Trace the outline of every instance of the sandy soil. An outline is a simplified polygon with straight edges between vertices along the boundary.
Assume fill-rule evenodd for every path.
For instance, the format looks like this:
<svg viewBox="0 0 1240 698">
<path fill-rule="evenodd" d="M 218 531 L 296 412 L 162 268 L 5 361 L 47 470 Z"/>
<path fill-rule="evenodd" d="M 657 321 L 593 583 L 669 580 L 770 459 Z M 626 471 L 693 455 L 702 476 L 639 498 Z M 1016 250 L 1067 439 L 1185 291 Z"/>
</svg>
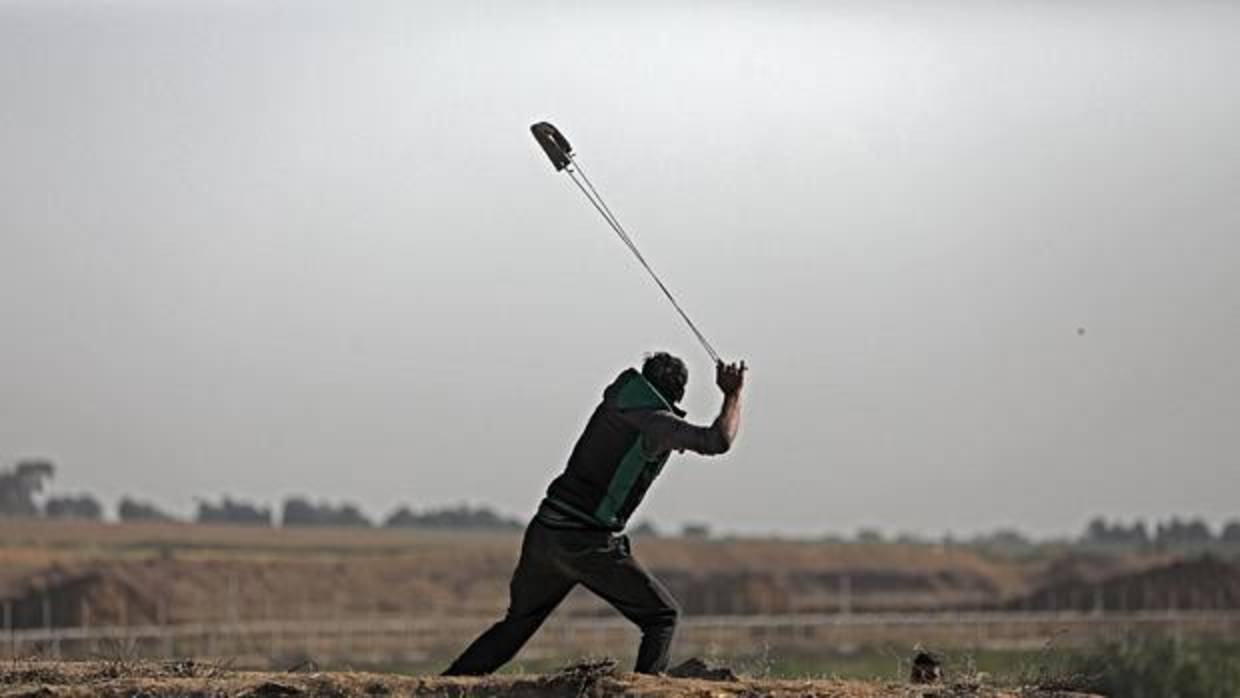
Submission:
<svg viewBox="0 0 1240 698">
<path fill-rule="evenodd" d="M 491 696 L 560 696 L 578 698 L 629 696 L 663 698 L 672 696 L 770 698 L 796 697 L 801 698 L 951 698 L 967 696 L 981 698 L 1085 698 L 1084 694 L 1026 689 L 1000 689 L 974 685 L 920 685 L 824 680 L 778 680 L 742 678 L 731 682 L 642 676 L 600 670 L 572 670 L 546 676 L 509 676 L 474 679 L 343 672 L 321 673 L 263 673 L 234 671 L 226 667 L 189 661 L 146 663 L 108 661 L 72 663 L 37 661 L 11 661 L 0 664 L 0 695 L 5 698 L 71 696 L 138 697 L 200 697 L 273 698 L 283 696 L 440 696 L 456 698 Z"/>
</svg>

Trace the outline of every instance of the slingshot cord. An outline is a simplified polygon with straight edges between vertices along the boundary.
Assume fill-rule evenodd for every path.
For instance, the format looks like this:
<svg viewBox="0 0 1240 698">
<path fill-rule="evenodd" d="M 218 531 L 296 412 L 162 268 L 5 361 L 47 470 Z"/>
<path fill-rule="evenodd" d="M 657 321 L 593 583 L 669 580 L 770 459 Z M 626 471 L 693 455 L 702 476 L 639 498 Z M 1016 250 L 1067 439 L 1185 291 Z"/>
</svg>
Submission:
<svg viewBox="0 0 1240 698">
<path fill-rule="evenodd" d="M 696 326 L 652 268 L 597 191 L 582 168 L 571 155 L 568 156 L 573 166 L 565 168 L 572 180 L 635 256 L 686 323 L 715 363 L 720 362 L 720 357 Z M 585 183 L 584 187 L 575 175 L 579 173 Z"/>
</svg>

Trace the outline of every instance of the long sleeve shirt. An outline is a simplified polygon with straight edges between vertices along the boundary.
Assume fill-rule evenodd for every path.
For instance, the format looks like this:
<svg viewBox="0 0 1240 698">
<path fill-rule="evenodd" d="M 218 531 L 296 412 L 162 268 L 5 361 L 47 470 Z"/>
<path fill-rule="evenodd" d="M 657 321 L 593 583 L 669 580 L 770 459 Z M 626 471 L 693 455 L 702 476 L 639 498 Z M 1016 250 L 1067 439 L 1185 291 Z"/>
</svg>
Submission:
<svg viewBox="0 0 1240 698">
<path fill-rule="evenodd" d="M 644 438 L 644 450 L 647 456 L 654 457 L 665 452 L 672 451 L 682 452 L 687 450 L 704 455 L 717 455 L 726 452 L 730 446 L 722 427 L 718 422 L 708 426 L 694 425 L 670 410 L 639 411 L 620 415 L 623 420 L 641 432 Z"/>
</svg>

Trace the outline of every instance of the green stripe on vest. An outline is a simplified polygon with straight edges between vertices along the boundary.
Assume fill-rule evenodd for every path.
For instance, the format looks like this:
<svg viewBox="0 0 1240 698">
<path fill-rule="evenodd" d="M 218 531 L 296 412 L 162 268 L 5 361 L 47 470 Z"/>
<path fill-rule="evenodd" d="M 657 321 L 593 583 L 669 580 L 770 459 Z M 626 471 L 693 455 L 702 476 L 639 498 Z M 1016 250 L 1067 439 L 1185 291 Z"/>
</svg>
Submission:
<svg viewBox="0 0 1240 698">
<path fill-rule="evenodd" d="M 609 524 L 614 523 L 616 514 L 624 504 L 633 485 L 642 471 L 648 463 L 643 454 L 643 439 L 639 437 L 625 455 L 621 461 L 609 485 L 608 490 L 595 513 L 596 518 Z"/>
<path fill-rule="evenodd" d="M 649 463 L 644 454 L 644 439 L 639 435 L 625 454 L 618 466 L 609 485 L 606 494 L 595 512 L 595 518 L 610 525 L 615 523 L 616 514 L 623 506 L 634 484 L 643 470 Z M 621 387 L 617 395 L 616 402 L 617 408 L 621 410 L 646 409 L 671 409 L 669 404 L 658 391 L 645 377 L 637 373 Z"/>
</svg>

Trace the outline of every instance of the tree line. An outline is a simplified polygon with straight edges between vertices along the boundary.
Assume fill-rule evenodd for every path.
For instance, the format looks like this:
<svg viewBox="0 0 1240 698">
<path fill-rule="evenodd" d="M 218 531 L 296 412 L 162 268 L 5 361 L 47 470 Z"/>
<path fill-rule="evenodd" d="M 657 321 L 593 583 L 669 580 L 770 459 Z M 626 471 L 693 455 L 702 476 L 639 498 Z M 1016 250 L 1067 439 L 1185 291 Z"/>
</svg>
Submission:
<svg viewBox="0 0 1240 698">
<path fill-rule="evenodd" d="M 284 499 L 277 519 L 275 510 L 267 506 L 223 496 L 218 502 L 199 498 L 192 522 L 294 527 L 332 526 L 330 527 L 520 530 L 524 522 L 501 514 L 488 507 L 463 504 L 417 511 L 404 505 L 381 520 L 374 520 L 354 504 L 314 501 L 301 495 Z M 1204 548 L 1216 545 L 1240 545 L 1240 518 L 1231 519 L 1216 531 L 1204 519 L 1174 517 L 1150 526 L 1140 520 L 1127 524 L 1099 516 L 1092 519 L 1077 539 L 1062 542 L 1103 549 L 1158 550 Z M 55 465 L 45 459 L 20 460 L 13 468 L 0 469 L 0 516 L 42 517 L 102 521 L 105 508 L 91 494 L 42 496 L 55 471 Z M 938 542 L 907 534 L 889 538 L 876 529 L 858 530 L 854 537 L 825 536 L 822 540 L 839 542 L 925 544 L 961 544 L 973 547 L 1007 551 L 1035 548 L 1042 543 L 1008 527 L 959 541 L 949 536 Z M 117 518 L 122 522 L 179 520 L 151 503 L 126 496 L 118 503 Z M 711 538 L 708 524 L 691 522 L 684 525 L 680 535 L 692 538 Z M 660 533 L 650 521 L 640 522 L 629 528 L 634 535 L 656 536 Z"/>
<path fill-rule="evenodd" d="M 310 526 L 513 530 L 521 529 L 524 523 L 514 518 L 504 516 L 485 506 L 472 507 L 466 504 L 416 511 L 407 506 L 401 507 L 381 521 L 373 521 L 354 504 L 346 503 L 315 502 L 305 497 L 295 496 L 283 500 L 279 525 L 287 527 Z M 0 516 L 34 517 L 99 521 L 104 518 L 104 506 L 90 494 L 42 496 L 55 472 L 54 464 L 45 460 L 26 460 L 0 472 Z M 200 498 L 196 504 L 195 523 L 222 523 L 267 526 L 277 525 L 275 512 L 269 507 L 224 496 L 218 502 Z M 123 522 L 146 521 L 174 521 L 178 519 L 151 503 L 126 496 L 117 505 L 117 518 Z"/>
<path fill-rule="evenodd" d="M 1233 519 L 1226 523 L 1216 532 L 1203 519 L 1174 517 L 1164 522 L 1157 522 L 1152 529 L 1139 519 L 1127 525 L 1120 521 L 1110 522 L 1102 517 L 1095 517 L 1087 526 L 1081 540 L 1084 544 L 1103 547 L 1170 548 L 1180 547 L 1207 546 L 1215 543 L 1240 544 L 1240 520 Z"/>
<path fill-rule="evenodd" d="M 404 505 L 380 521 L 374 521 L 355 505 L 349 503 L 333 504 L 326 501 L 314 502 L 304 497 L 290 497 L 283 501 L 279 525 L 285 527 L 308 527 L 321 526 L 371 528 L 375 527 L 400 528 L 519 530 L 524 524 L 517 519 L 504 516 L 485 506 L 472 507 L 465 504 L 449 507 L 432 508 L 419 513 Z M 273 510 L 269 507 L 225 497 L 218 503 L 199 499 L 195 520 L 199 523 L 223 523 L 274 526 L 276 522 Z M 121 520 L 136 520 L 126 518 L 122 512 Z"/>
</svg>

